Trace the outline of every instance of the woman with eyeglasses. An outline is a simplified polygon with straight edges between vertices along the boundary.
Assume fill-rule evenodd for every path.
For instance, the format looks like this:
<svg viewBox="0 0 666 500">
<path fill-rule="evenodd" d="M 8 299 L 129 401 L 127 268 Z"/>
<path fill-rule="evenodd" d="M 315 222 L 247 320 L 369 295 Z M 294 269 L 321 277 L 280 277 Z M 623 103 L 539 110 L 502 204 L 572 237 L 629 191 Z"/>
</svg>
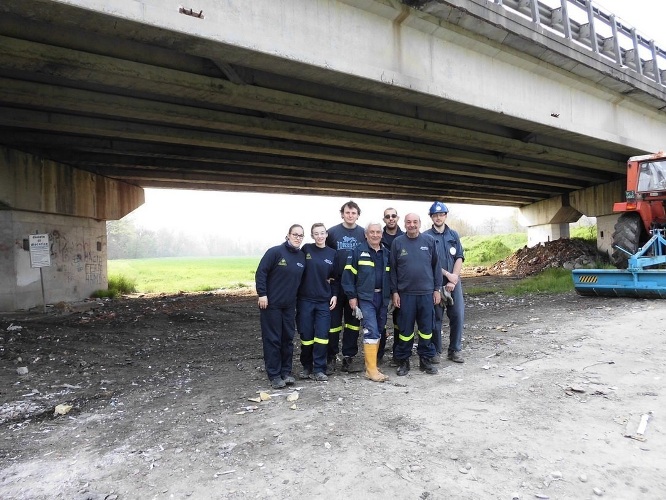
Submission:
<svg viewBox="0 0 666 500">
<path fill-rule="evenodd" d="M 305 255 L 299 250 L 305 234 L 302 225 L 294 224 L 290 228 L 283 244 L 268 249 L 261 260 L 255 274 L 255 279 L 259 305 L 264 359 L 266 372 L 272 387 L 278 389 L 296 383 L 292 373 L 293 341 L 295 334 L 295 314 L 298 291 L 305 267 Z"/>
</svg>

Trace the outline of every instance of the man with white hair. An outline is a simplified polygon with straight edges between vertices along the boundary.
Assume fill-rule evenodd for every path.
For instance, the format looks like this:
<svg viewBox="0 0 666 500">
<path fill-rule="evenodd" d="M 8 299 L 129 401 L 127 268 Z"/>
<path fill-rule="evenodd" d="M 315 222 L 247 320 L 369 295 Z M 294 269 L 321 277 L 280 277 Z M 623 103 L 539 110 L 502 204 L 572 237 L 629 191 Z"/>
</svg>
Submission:
<svg viewBox="0 0 666 500">
<path fill-rule="evenodd" d="M 349 301 L 349 305 L 352 310 L 360 309 L 362 316 L 361 322 L 366 370 L 366 377 L 372 381 L 383 382 L 389 378 L 377 369 L 377 355 L 379 347 L 380 337 L 387 318 L 387 308 L 390 298 L 389 267 L 389 250 L 381 244 L 382 234 L 382 228 L 379 222 L 371 222 L 366 227 L 365 232 L 366 242 L 362 243 L 349 254 L 342 278 L 342 287 Z"/>
</svg>

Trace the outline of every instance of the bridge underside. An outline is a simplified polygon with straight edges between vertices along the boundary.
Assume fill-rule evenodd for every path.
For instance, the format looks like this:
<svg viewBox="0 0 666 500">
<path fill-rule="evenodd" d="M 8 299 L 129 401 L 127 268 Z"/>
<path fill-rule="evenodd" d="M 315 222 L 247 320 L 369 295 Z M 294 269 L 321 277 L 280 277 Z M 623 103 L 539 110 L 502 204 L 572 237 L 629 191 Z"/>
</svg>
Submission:
<svg viewBox="0 0 666 500">
<path fill-rule="evenodd" d="M 624 177 L 626 157 L 645 152 L 638 148 L 583 136 L 567 130 L 409 90 L 406 86 L 371 80 L 198 36 L 178 29 L 168 30 L 53 1 L 5 0 L 0 6 L 0 145 L 142 187 L 204 189 L 416 200 L 440 198 L 461 203 L 524 206 Z M 203 22 L 194 13 L 172 11 L 166 24 Z M 376 2 L 392 15 L 413 16 L 415 11 L 406 7 Z M 398 38 L 401 19 L 392 20 Z"/>
</svg>

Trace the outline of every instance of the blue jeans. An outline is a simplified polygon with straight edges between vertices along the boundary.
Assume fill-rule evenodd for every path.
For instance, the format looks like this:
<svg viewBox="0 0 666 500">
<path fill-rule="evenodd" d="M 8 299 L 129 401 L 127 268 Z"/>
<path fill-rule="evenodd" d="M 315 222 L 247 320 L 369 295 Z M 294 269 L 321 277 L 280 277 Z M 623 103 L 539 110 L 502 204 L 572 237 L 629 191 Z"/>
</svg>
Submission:
<svg viewBox="0 0 666 500">
<path fill-rule="evenodd" d="M 375 292 L 372 301 L 360 299 L 358 301 L 360 309 L 363 315 L 363 320 L 361 320 L 361 325 L 363 332 L 363 342 L 369 344 L 376 344 L 380 342 L 380 338 L 383 333 L 387 317 L 387 308 L 384 306 L 382 292 Z"/>
</svg>

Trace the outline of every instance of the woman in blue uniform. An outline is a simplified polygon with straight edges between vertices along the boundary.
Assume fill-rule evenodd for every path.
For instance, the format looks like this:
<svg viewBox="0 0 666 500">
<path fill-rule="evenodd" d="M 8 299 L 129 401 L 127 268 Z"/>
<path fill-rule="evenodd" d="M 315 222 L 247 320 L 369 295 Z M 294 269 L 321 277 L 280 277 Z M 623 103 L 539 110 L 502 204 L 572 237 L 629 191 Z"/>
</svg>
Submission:
<svg viewBox="0 0 666 500">
<path fill-rule="evenodd" d="M 302 251 L 305 256 L 305 270 L 298 294 L 297 319 L 298 330 L 301 340 L 301 351 L 300 360 L 303 368 L 299 375 L 301 379 L 312 378 L 317 381 L 327 381 L 327 357 L 331 311 L 336 306 L 339 285 L 335 280 L 337 273 L 335 265 L 337 251 L 325 245 L 328 233 L 323 223 L 314 223 L 311 229 L 311 235 L 315 242 L 303 245 Z"/>
<path fill-rule="evenodd" d="M 298 290 L 305 267 L 305 255 L 299 250 L 304 236 L 303 226 L 295 224 L 290 227 L 286 240 L 283 244 L 270 248 L 261 259 L 255 274 L 256 287 L 260 312 L 260 321 L 262 333 L 263 350 L 266 372 L 273 388 L 278 389 L 296 383 L 292 373 L 293 341 L 295 334 L 295 314 Z"/>
</svg>

